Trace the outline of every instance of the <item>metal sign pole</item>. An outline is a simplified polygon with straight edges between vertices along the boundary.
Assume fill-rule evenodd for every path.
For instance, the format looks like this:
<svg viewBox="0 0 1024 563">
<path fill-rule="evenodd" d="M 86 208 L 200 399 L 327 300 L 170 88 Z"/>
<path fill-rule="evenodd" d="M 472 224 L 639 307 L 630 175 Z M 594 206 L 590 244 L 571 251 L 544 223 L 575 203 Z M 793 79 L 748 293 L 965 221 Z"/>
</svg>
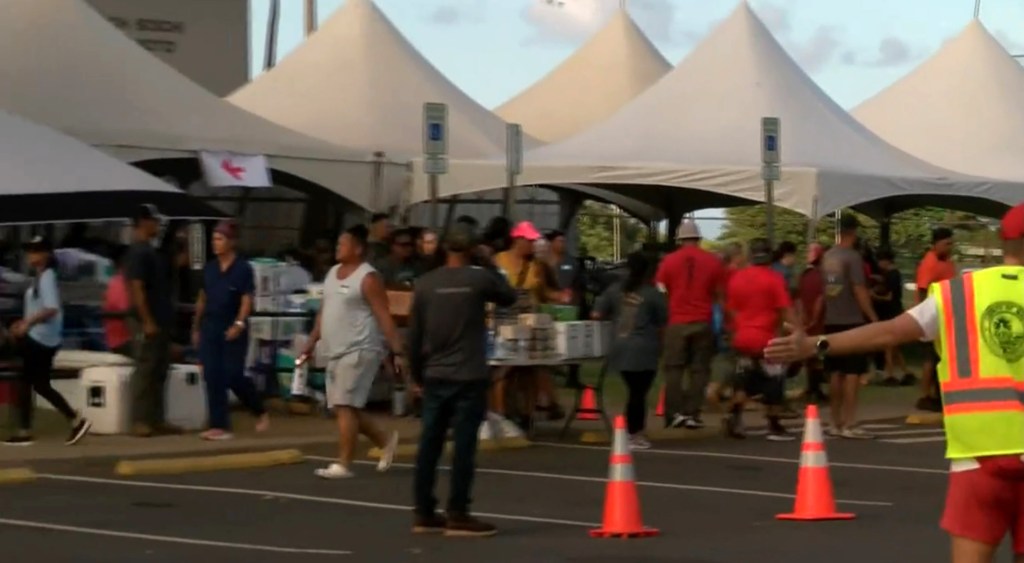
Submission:
<svg viewBox="0 0 1024 563">
<path fill-rule="evenodd" d="M 507 184 L 503 192 L 502 216 L 511 219 L 513 215 L 518 175 L 522 172 L 522 127 L 518 124 L 509 123 L 506 127 L 506 160 Z"/>
<path fill-rule="evenodd" d="M 762 177 L 764 182 L 766 213 L 766 237 L 770 247 L 774 248 L 774 221 L 775 217 L 774 194 L 774 183 L 781 178 L 780 164 L 781 158 L 781 124 L 779 119 L 774 117 L 763 117 L 761 123 Z"/>
<path fill-rule="evenodd" d="M 428 176 L 428 189 L 430 201 L 430 227 L 436 231 L 441 227 L 439 201 L 440 197 L 439 176 L 447 172 L 448 134 L 448 109 L 447 104 L 428 102 L 423 105 L 423 133 L 424 171 Z"/>
</svg>

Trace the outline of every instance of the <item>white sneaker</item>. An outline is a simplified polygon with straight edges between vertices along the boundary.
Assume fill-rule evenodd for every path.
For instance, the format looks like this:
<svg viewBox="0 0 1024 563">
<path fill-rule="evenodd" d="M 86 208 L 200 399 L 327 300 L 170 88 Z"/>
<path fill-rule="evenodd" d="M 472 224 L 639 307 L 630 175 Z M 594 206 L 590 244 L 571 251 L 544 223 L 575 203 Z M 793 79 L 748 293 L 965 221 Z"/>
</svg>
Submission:
<svg viewBox="0 0 1024 563">
<path fill-rule="evenodd" d="M 482 442 L 492 440 L 494 436 L 496 425 L 492 424 L 490 420 L 486 420 L 481 423 L 478 434 L 478 440 Z"/>
<path fill-rule="evenodd" d="M 875 436 L 859 428 L 854 427 L 852 428 L 847 428 L 842 431 L 840 435 L 841 437 L 849 439 L 866 440 L 870 440 L 875 438 Z"/>
<path fill-rule="evenodd" d="M 646 437 L 640 434 L 637 434 L 630 437 L 629 442 L 630 448 L 633 450 L 646 450 L 652 447 L 651 443 L 646 439 Z"/>
<path fill-rule="evenodd" d="M 501 438 L 506 439 L 512 439 L 525 438 L 525 433 L 520 427 L 510 420 L 506 418 L 502 418 L 500 425 Z"/>
<path fill-rule="evenodd" d="M 354 473 L 347 468 L 337 463 L 333 463 L 325 468 L 315 469 L 315 475 L 320 478 L 331 480 L 350 478 L 354 476 Z"/>
<path fill-rule="evenodd" d="M 380 459 L 377 468 L 377 472 L 386 472 L 391 468 L 399 441 L 399 435 L 397 431 L 392 431 L 392 432 L 384 449 L 382 450 Z"/>
</svg>

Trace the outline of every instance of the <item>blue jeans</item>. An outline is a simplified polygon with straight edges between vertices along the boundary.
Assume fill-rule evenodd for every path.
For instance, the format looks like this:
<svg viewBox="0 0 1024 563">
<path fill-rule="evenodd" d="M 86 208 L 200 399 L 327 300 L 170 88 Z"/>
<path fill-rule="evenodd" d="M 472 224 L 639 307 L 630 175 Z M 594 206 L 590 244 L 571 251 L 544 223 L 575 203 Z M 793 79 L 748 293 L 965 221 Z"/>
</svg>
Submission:
<svg viewBox="0 0 1024 563">
<path fill-rule="evenodd" d="M 209 418 L 209 427 L 213 429 L 230 430 L 231 426 L 228 398 L 228 392 L 232 391 L 242 404 L 255 416 L 260 416 L 265 413 L 262 401 L 251 379 L 245 376 L 245 362 L 248 344 L 248 339 L 245 332 L 233 341 L 226 341 L 224 334 L 225 330 L 218 330 L 219 327 L 208 327 L 204 326 L 200 337 L 199 355 L 206 387 Z"/>
<path fill-rule="evenodd" d="M 469 513 L 470 495 L 474 476 L 479 427 L 486 414 L 489 379 L 469 381 L 456 381 L 427 379 L 423 387 L 422 429 L 416 463 L 414 490 L 416 514 L 426 516 L 434 515 L 437 504 L 434 494 L 437 466 L 443 452 L 446 436 L 450 426 L 453 431 L 454 453 L 452 463 L 450 493 L 447 509 L 449 513 L 464 515 Z"/>
</svg>

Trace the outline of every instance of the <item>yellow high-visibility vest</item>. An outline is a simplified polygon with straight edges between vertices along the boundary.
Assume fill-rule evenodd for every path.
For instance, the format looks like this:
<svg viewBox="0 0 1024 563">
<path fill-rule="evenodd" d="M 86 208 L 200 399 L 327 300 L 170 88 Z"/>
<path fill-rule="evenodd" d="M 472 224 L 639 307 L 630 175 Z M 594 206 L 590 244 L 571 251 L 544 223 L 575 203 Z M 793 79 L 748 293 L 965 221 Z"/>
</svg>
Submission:
<svg viewBox="0 0 1024 563">
<path fill-rule="evenodd" d="M 928 292 L 938 305 L 940 330 L 935 345 L 941 358 L 937 371 L 942 396 L 948 458 L 953 459 L 1024 453 L 1024 267 L 1000 266 L 966 274 L 931 286 Z"/>
</svg>

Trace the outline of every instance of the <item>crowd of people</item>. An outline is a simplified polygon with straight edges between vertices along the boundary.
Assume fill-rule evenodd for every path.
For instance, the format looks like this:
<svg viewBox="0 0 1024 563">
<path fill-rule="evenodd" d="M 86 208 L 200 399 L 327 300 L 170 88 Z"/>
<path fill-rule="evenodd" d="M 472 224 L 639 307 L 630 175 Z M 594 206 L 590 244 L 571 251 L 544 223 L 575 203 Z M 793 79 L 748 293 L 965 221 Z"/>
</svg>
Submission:
<svg viewBox="0 0 1024 563">
<path fill-rule="evenodd" d="M 300 364 L 310 360 L 318 344 L 327 357 L 325 397 L 336 418 L 339 435 L 339 459 L 315 474 L 324 479 L 350 478 L 358 434 L 366 434 L 381 451 L 378 471 L 390 469 L 399 434 L 382 429 L 365 411 L 374 379 L 385 369 L 411 385 L 421 404 L 422 430 L 415 483 L 415 530 L 490 536 L 496 528 L 470 516 L 469 503 L 478 430 L 488 411 L 504 413 L 509 377 L 495 378 L 488 364 L 486 331 L 489 317 L 535 311 L 543 303 L 576 306 L 589 318 L 611 321 L 614 335 L 606 366 L 620 373 L 629 391 L 625 411 L 632 448 L 650 448 L 645 432 L 649 393 L 660 367 L 665 375 L 665 426 L 673 428 L 702 429 L 705 406 L 722 409 L 724 434 L 740 440 L 746 436 L 742 415 L 746 402 L 757 396 L 765 406 L 769 441 L 793 440 L 780 420 L 795 415 L 786 400 L 785 381 L 803 370 L 807 376 L 806 399 L 831 403 L 829 434 L 854 440 L 872 437 L 857 426 L 857 396 L 869 370 L 869 355 L 824 355 L 791 364 L 773 363 L 764 351 L 786 326 L 810 335 L 845 332 L 902 314 L 903 281 L 889 250 L 873 253 L 860 238 L 855 218 L 844 215 L 835 247 L 812 244 L 800 272 L 796 245 L 786 241 L 774 249 L 763 239 L 727 245 L 719 255 L 706 250 L 697 224 L 685 220 L 674 235 L 678 248 L 663 257 L 640 251 L 627 257 L 625 276 L 605 289 L 588 308 L 580 262 L 567 255 L 565 234 L 556 230 L 543 235 L 530 223 L 494 219 L 482 232 L 474 219 L 462 216 L 447 229 L 443 242 L 432 229 L 393 228 L 387 215 L 375 215 L 367 226 L 350 227 L 337 239 L 331 259 L 314 260 L 295 252 L 287 258 L 312 266 L 309 278 L 324 280 L 323 302 Z M 111 348 L 135 358 L 132 393 L 133 434 L 142 437 L 181 432 L 165 422 L 164 385 L 171 360 L 176 294 L 169 271 L 179 263 L 164 259 L 153 243 L 162 222 L 158 210 L 145 204 L 134 218 L 134 242 L 118 256 L 118 271 L 107 288 L 107 334 Z M 189 333 L 204 371 L 210 423 L 203 440 L 230 440 L 229 391 L 254 416 L 257 433 L 271 424 L 261 396 L 245 371 L 248 326 L 253 312 L 254 276 L 251 264 L 238 253 L 239 227 L 230 219 L 218 223 L 212 234 L 213 257 L 203 268 Z M 24 299 L 24 316 L 3 335 L 18 344 L 25 362 L 16 403 L 22 417 L 9 445 L 32 444 L 32 390 L 52 403 L 70 421 L 69 445 L 85 437 L 90 425 L 49 384 L 54 355 L 61 345 L 62 306 L 53 266 L 52 244 L 38 237 L 25 246 L 33 279 Z M 952 231 L 939 228 L 918 271 L 919 298 L 927 298 L 927 287 L 957 274 L 951 258 Z M 527 419 L 540 409 L 553 418 L 564 417 L 551 371 L 531 368 L 523 372 Z M 433 490 L 438 460 L 448 431 L 453 431 L 455 454 L 447 515 L 438 515 Z M 878 362 L 883 384 L 913 385 L 897 347 L 888 346 Z M 392 316 L 387 290 L 413 290 L 408 328 L 403 335 Z M 931 353 L 925 366 L 923 408 L 939 400 L 934 375 L 937 354 Z"/>
</svg>

